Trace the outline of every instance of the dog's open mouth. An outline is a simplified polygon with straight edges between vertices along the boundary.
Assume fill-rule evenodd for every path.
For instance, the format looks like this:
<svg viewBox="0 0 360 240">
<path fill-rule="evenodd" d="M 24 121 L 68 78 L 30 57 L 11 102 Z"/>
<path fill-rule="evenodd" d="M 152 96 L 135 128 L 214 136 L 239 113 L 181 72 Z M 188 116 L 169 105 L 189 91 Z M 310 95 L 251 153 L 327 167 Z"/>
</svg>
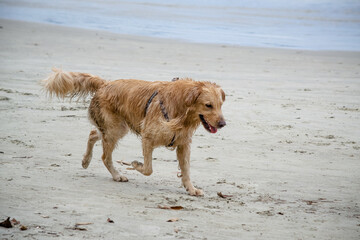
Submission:
<svg viewBox="0 0 360 240">
<path fill-rule="evenodd" d="M 199 116 L 202 123 L 205 129 L 211 133 L 215 133 L 217 132 L 217 128 L 208 123 L 205 119 L 203 115 L 200 114 Z"/>
</svg>

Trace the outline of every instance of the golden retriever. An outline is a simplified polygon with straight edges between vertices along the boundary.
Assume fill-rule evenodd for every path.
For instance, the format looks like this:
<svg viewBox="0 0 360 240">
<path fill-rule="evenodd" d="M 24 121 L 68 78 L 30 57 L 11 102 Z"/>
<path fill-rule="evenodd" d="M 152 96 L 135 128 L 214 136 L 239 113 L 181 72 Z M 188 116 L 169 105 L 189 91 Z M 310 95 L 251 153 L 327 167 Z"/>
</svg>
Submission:
<svg viewBox="0 0 360 240">
<path fill-rule="evenodd" d="M 190 195 L 201 196 L 203 191 L 194 187 L 190 179 L 190 146 L 193 134 L 201 122 L 207 132 L 214 133 L 226 125 L 221 108 L 225 98 L 225 92 L 215 83 L 195 81 L 187 78 L 164 82 L 160 81 L 154 82 L 130 79 L 126 80 L 107 81 L 97 76 L 85 73 L 65 72 L 59 69 L 53 69 L 53 73 L 46 79 L 42 81 L 42 85 L 50 96 L 54 95 L 61 98 L 85 97 L 91 93 L 92 98 L 89 108 L 89 119 L 96 129 L 91 131 L 88 139 L 87 148 L 82 161 L 83 168 L 87 168 L 91 160 L 94 143 L 101 139 L 103 148 L 102 160 L 115 181 L 124 182 L 129 181 L 126 177 L 121 175 L 114 167 L 112 161 L 112 153 L 119 139 L 125 136 L 130 130 L 141 137 L 144 163 L 136 161 L 131 162 L 134 169 L 147 176 L 152 175 L 152 153 L 154 148 L 161 146 L 176 149 L 177 157 L 181 171 L 182 183 Z"/>
</svg>

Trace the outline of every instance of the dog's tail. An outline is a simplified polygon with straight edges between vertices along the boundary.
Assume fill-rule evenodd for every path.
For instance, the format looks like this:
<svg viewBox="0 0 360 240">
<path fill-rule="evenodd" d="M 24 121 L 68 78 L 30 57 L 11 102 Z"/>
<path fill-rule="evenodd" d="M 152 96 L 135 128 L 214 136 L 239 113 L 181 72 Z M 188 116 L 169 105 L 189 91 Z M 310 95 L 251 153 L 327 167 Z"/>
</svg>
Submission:
<svg viewBox="0 0 360 240">
<path fill-rule="evenodd" d="M 46 79 L 43 79 L 41 83 L 47 93 L 51 96 L 56 96 L 60 98 L 70 97 L 71 98 L 77 97 L 81 98 L 94 93 L 105 84 L 107 83 L 107 81 L 97 76 L 85 73 L 71 72 L 64 72 L 60 69 L 54 68 L 52 69 L 53 73 Z"/>
</svg>

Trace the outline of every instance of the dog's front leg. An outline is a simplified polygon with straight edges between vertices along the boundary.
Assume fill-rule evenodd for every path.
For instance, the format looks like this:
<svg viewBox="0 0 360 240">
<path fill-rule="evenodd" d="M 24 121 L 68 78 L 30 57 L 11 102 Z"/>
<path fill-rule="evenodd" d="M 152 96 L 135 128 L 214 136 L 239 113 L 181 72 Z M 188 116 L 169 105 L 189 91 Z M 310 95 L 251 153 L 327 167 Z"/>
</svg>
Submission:
<svg viewBox="0 0 360 240">
<path fill-rule="evenodd" d="M 150 142 L 150 141 L 145 138 L 143 138 L 142 143 L 143 152 L 144 160 L 144 164 L 140 163 L 142 162 L 134 161 L 132 162 L 132 166 L 138 171 L 144 175 L 148 176 L 152 174 L 153 170 L 152 169 L 152 157 L 153 147 Z"/>
<path fill-rule="evenodd" d="M 179 145 L 177 148 L 177 156 L 179 163 L 180 168 L 181 170 L 182 178 L 182 182 L 184 186 L 189 193 L 190 195 L 197 196 L 201 196 L 203 195 L 203 191 L 194 187 L 190 179 L 190 144 L 186 144 L 184 145 Z"/>
</svg>

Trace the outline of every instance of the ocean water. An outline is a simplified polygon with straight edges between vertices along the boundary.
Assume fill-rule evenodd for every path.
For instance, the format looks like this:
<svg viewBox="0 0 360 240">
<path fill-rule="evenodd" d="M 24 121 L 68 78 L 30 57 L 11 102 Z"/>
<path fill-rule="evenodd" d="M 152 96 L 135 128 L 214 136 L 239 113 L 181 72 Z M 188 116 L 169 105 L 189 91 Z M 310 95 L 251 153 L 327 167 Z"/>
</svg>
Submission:
<svg viewBox="0 0 360 240">
<path fill-rule="evenodd" d="M 360 51 L 360 0 L 222 0 L 130 0 L 126 1 L 116 0 L 0 0 L 0 18 L 20 20 L 45 23 L 90 29 L 99 29 L 117 33 L 174 39 L 200 43 L 228 44 L 242 46 L 269 47 L 312 50 L 333 50 Z"/>
</svg>

